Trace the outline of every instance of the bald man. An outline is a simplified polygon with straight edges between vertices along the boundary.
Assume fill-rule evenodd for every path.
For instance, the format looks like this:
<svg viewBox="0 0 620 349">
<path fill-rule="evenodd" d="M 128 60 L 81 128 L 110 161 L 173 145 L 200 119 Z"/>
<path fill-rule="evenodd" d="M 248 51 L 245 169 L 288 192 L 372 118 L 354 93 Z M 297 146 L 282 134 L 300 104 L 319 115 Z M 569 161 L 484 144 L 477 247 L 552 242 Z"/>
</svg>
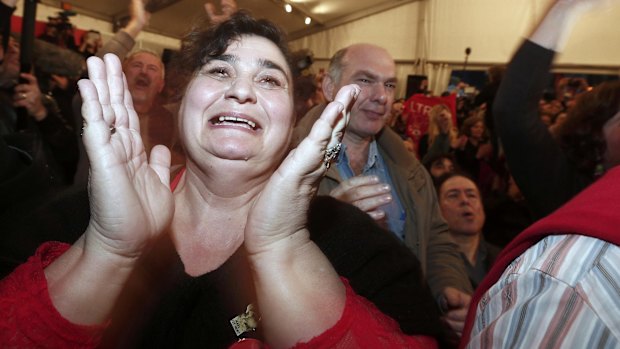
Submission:
<svg viewBox="0 0 620 349">
<path fill-rule="evenodd" d="M 322 86 L 325 97 L 331 101 L 342 86 L 353 83 L 360 86 L 361 92 L 351 109 L 350 120 L 343 138 L 340 154 L 320 184 L 319 195 L 328 195 L 352 204 L 369 214 L 376 222 L 390 230 L 410 248 L 418 258 L 434 295 L 445 312 L 445 320 L 456 333 L 460 334 L 469 303 L 471 288 L 464 265 L 459 256 L 458 250 L 448 231 L 448 226 L 441 216 L 433 184 L 428 173 L 412 153 L 407 151 L 400 137 L 385 125 L 390 116 L 390 109 L 393 102 L 397 82 L 395 63 L 390 54 L 383 48 L 368 44 L 356 44 L 340 50 L 331 58 L 329 69 Z M 294 133 L 294 143 L 302 139 L 325 106 L 321 105 L 311 110 L 300 122 Z"/>
</svg>

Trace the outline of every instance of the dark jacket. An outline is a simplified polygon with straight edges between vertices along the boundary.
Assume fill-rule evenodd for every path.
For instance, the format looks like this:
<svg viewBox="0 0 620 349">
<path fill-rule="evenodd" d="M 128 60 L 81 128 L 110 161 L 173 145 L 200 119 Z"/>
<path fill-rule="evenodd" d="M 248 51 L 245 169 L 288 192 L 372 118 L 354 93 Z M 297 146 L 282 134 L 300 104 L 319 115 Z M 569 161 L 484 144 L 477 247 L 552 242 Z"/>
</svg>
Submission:
<svg viewBox="0 0 620 349">
<path fill-rule="evenodd" d="M 549 72 L 555 52 L 544 48 L 532 42 L 526 40 L 516 53 L 506 71 L 494 103 L 494 113 L 497 130 L 503 146 L 507 163 L 517 184 L 534 214 L 539 218 L 549 214 L 593 182 L 594 178 L 579 172 L 573 162 L 568 158 L 559 145 L 553 138 L 547 127 L 541 120 L 538 114 L 538 104 L 549 76 Z"/>
</svg>

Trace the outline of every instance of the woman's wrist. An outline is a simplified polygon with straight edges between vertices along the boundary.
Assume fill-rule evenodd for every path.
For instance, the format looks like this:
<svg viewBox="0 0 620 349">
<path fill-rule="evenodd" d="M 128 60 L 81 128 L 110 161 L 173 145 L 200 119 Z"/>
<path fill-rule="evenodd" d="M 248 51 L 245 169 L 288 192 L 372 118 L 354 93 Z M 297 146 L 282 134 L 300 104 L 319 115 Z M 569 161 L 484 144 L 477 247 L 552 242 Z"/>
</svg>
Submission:
<svg viewBox="0 0 620 349">
<path fill-rule="evenodd" d="M 58 312 L 66 319 L 74 324 L 89 325 L 101 324 L 108 320 L 113 307 L 125 284 L 134 269 L 137 260 L 112 254 L 102 249 L 96 249 L 91 246 L 87 248 L 84 234 L 73 246 L 45 269 L 45 274 L 48 284 L 48 289 L 51 300 Z"/>
</svg>

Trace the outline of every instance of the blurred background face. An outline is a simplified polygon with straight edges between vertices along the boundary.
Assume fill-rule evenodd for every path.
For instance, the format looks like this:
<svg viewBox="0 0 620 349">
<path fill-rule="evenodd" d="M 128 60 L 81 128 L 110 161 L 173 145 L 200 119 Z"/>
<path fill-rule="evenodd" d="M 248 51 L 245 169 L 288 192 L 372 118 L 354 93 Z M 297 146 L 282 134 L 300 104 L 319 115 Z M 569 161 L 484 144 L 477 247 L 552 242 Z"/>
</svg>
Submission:
<svg viewBox="0 0 620 349">
<path fill-rule="evenodd" d="M 475 139 L 482 139 L 484 132 L 484 123 L 481 121 L 477 121 L 470 129 L 471 137 Z"/>
<path fill-rule="evenodd" d="M 445 133 L 446 132 L 451 128 L 452 124 L 451 120 L 452 118 L 452 114 L 447 110 L 445 109 L 441 111 L 441 113 L 436 117 L 436 121 L 441 131 Z"/>
<path fill-rule="evenodd" d="M 87 32 L 84 39 L 85 43 L 90 47 L 96 48 L 100 47 L 102 40 L 101 36 L 99 33 L 91 32 Z"/>
<path fill-rule="evenodd" d="M 404 106 L 403 102 L 399 101 L 392 103 L 392 115 L 401 115 L 403 110 Z"/>
<path fill-rule="evenodd" d="M 159 58 L 149 53 L 141 52 L 129 57 L 123 65 L 123 70 L 126 76 L 129 90 L 132 96 L 133 102 L 144 103 L 152 103 L 163 88 L 164 84 L 164 69 L 163 64 Z"/>
<path fill-rule="evenodd" d="M 479 192 L 474 182 L 464 177 L 456 176 L 445 181 L 440 188 L 439 195 L 439 200 L 440 208 L 452 234 L 471 235 L 475 235 L 481 233 L 485 220 L 485 216 Z"/>
<path fill-rule="evenodd" d="M 431 164 L 430 169 L 430 173 L 434 178 L 438 178 L 447 173 L 455 171 L 454 170 L 454 165 L 452 161 L 450 159 L 446 158 L 441 158 L 436 160 Z"/>
</svg>

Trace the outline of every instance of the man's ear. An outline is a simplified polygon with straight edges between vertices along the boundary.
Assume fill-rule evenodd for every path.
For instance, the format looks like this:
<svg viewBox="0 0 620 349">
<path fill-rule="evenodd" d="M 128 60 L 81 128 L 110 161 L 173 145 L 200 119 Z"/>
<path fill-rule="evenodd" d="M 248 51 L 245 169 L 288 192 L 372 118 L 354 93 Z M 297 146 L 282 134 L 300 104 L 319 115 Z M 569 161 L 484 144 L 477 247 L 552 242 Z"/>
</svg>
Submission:
<svg viewBox="0 0 620 349">
<path fill-rule="evenodd" d="M 335 83 L 330 76 L 331 75 L 325 75 L 322 82 L 322 87 L 323 93 L 327 100 L 330 101 L 334 101 Z"/>
</svg>

